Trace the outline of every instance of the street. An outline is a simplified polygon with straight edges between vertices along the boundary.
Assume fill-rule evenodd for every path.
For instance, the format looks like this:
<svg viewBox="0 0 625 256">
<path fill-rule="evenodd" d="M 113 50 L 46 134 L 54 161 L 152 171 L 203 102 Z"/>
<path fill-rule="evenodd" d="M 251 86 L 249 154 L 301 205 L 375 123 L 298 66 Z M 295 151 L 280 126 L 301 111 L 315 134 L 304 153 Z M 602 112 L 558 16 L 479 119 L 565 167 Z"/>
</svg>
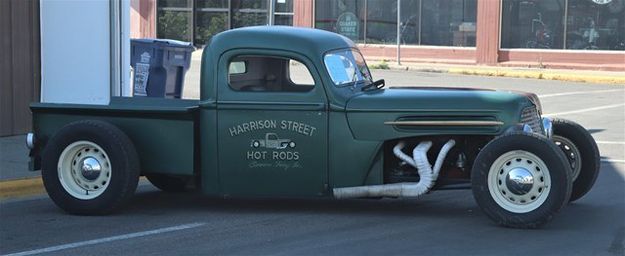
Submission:
<svg viewBox="0 0 625 256">
<path fill-rule="evenodd" d="M 385 78 L 387 87 L 412 85 L 425 86 L 473 87 L 534 92 L 540 96 L 546 115 L 574 120 L 589 130 L 598 143 L 602 158 L 600 175 L 594 187 L 586 196 L 564 208 L 548 225 L 536 230 L 521 230 L 504 228 L 494 225 L 478 208 L 470 190 L 434 191 L 417 199 L 393 199 L 367 200 L 211 198 L 194 194 L 170 194 L 159 191 L 146 181 L 142 181 L 129 207 L 112 216 L 72 216 L 63 212 L 45 195 L 0 201 L 0 254 L 30 255 L 40 253 L 55 255 L 115 255 L 120 254 L 143 255 L 327 255 L 448 255 L 452 254 L 477 255 L 625 255 L 625 86 L 513 78 L 469 76 L 394 70 L 372 70 L 374 79 Z M 186 79 L 184 98 L 197 98 L 199 83 L 199 61 L 195 59 Z"/>
</svg>

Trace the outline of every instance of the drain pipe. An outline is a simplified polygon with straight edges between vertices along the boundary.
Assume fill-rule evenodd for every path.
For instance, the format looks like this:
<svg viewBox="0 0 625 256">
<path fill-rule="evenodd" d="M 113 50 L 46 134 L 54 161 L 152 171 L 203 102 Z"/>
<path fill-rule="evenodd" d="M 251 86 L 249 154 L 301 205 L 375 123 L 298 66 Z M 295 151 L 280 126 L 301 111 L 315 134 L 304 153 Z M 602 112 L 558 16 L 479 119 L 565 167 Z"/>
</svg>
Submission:
<svg viewBox="0 0 625 256">
<path fill-rule="evenodd" d="M 334 196 L 339 199 L 370 197 L 417 197 L 428 192 L 434 185 L 446 156 L 449 151 L 455 144 L 455 140 L 449 140 L 440 151 L 433 170 L 427 158 L 427 153 L 432 145 L 431 141 L 422 142 L 414 148 L 412 158 L 401 151 L 405 145 L 404 142 L 399 142 L 393 149 L 394 154 L 403 161 L 416 168 L 419 174 L 420 178 L 419 182 L 415 183 L 398 183 L 378 185 L 339 188 L 333 188 Z"/>
</svg>

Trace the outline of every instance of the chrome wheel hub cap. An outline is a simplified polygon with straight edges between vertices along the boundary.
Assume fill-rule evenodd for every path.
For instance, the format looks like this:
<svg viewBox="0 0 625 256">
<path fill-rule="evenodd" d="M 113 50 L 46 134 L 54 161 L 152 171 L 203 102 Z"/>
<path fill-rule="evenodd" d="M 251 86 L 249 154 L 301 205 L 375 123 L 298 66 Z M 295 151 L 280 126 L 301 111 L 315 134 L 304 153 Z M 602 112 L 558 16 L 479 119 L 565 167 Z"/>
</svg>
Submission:
<svg viewBox="0 0 625 256">
<path fill-rule="evenodd" d="M 494 161 L 488 173 L 488 188 L 493 199 L 499 206 L 508 211 L 516 213 L 524 213 L 532 211 L 541 206 L 546 200 L 550 192 L 551 182 L 549 171 L 546 164 L 537 156 L 529 152 L 521 150 L 515 150 L 503 154 Z"/>
<path fill-rule="evenodd" d="M 518 168 L 511 169 L 506 177 L 506 184 L 509 190 L 513 193 L 517 195 L 524 195 L 530 192 L 534 184 L 534 178 L 530 171 L 526 169 L 521 167 L 516 167 Z"/>
<path fill-rule="evenodd" d="M 87 180 L 92 181 L 98 178 L 102 169 L 102 168 L 99 162 L 96 158 L 92 157 L 86 157 L 86 158 L 82 160 L 80 165 L 81 167 L 81 175 Z"/>
<path fill-rule="evenodd" d="M 57 168 L 58 176 L 59 180 L 65 191 L 75 198 L 83 200 L 90 200 L 98 197 L 106 190 L 111 181 L 112 172 L 112 168 L 110 160 L 106 152 L 98 145 L 89 141 L 77 141 L 67 146 L 60 155 Z"/>
</svg>

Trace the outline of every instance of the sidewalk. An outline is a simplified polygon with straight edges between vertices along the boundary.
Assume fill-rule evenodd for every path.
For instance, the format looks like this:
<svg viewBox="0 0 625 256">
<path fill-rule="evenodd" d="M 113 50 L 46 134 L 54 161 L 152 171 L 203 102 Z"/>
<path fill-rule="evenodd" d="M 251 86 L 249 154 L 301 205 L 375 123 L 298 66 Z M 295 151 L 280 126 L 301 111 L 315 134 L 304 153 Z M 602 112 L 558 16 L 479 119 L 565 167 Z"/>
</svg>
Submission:
<svg viewBox="0 0 625 256">
<path fill-rule="evenodd" d="M 387 62 L 381 61 L 368 61 L 368 65 L 374 68 L 386 68 L 394 70 L 409 70 L 423 72 L 430 72 L 469 75 L 508 77 L 554 80 L 603 84 L 625 85 L 625 72 L 601 71 L 579 70 L 557 69 L 526 68 L 516 67 L 483 66 L 471 65 L 454 65 L 427 63 L 415 63 L 405 62 L 400 65 L 391 61 Z"/>
<path fill-rule="evenodd" d="M 0 180 L 9 180 L 40 176 L 40 172 L 34 172 L 28 171 L 28 165 L 29 159 L 28 155 L 29 151 L 25 143 L 25 135 L 21 135 L 17 136 L 0 137 Z"/>
<path fill-rule="evenodd" d="M 18 135 L 20 136 L 0 137 L 0 200 L 15 197 L 19 197 L 42 194 L 44 191 L 42 182 L 40 178 L 40 171 L 32 172 L 28 170 L 28 165 L 29 159 L 28 154 L 28 150 L 25 144 L 25 135 Z"/>
</svg>

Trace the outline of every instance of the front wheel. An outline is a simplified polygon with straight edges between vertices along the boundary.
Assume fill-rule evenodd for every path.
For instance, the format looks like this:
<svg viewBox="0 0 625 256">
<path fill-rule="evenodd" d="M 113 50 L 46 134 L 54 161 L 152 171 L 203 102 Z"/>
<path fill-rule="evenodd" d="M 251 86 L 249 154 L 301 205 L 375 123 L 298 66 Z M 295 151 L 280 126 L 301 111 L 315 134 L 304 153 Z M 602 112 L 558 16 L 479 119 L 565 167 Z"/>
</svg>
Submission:
<svg viewBox="0 0 625 256">
<path fill-rule="evenodd" d="M 571 121 L 563 119 L 553 119 L 553 126 L 554 134 L 552 138 L 553 142 L 564 152 L 569 164 L 573 182 L 573 186 L 570 201 L 574 201 L 579 199 L 585 195 L 593 186 L 598 176 L 600 168 L 600 154 L 596 143 L 588 131 L 580 125 Z"/>
<path fill-rule="evenodd" d="M 541 136 L 522 133 L 513 133 L 495 139 L 486 145 L 478 155 L 474 163 L 471 180 L 473 193 L 477 203 L 487 216 L 500 225 L 517 228 L 536 228 L 546 223 L 568 202 L 571 192 L 571 178 L 564 155 L 554 143 Z"/>
</svg>

